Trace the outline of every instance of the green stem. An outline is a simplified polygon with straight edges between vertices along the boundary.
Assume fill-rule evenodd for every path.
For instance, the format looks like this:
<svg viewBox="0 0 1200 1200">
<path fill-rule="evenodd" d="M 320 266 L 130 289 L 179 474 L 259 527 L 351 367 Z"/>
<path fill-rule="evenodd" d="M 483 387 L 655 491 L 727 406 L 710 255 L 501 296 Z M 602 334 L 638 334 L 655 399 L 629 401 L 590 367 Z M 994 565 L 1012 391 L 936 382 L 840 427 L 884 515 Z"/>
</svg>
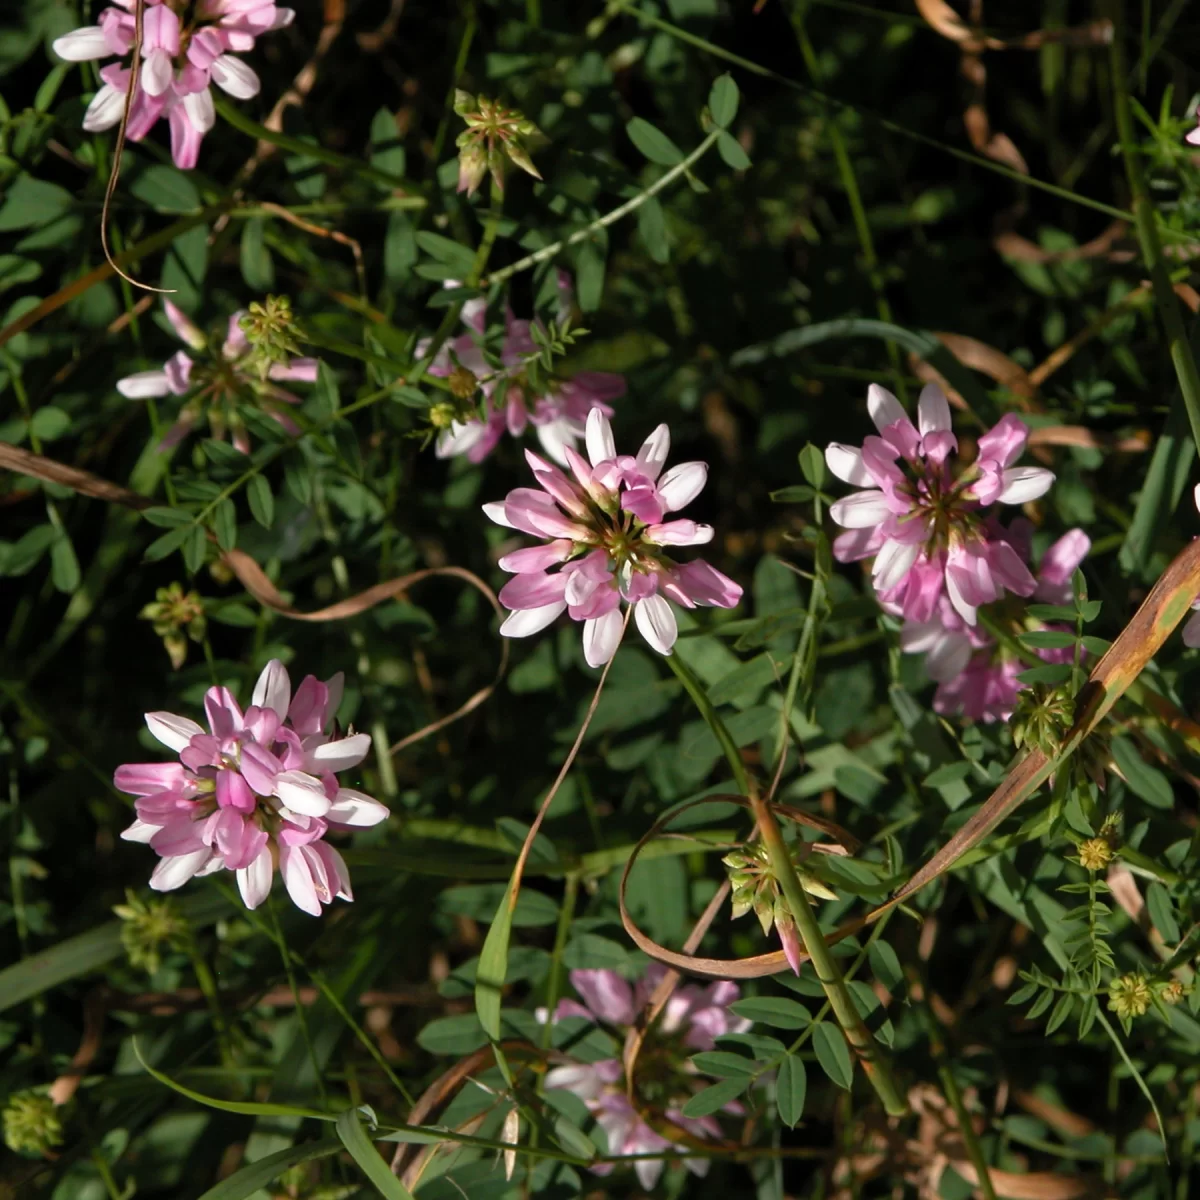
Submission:
<svg viewBox="0 0 1200 1200">
<path fill-rule="evenodd" d="M 666 660 L 688 692 L 720 744 L 740 790 L 749 799 L 763 843 L 766 848 L 772 872 L 782 890 L 797 929 L 833 1012 L 847 1040 L 856 1053 L 865 1073 L 890 1115 L 902 1115 L 908 1111 L 908 1106 L 893 1077 L 887 1059 L 880 1051 L 858 1012 L 802 885 L 790 852 L 774 814 L 759 794 L 756 786 L 749 777 L 735 742 L 696 677 L 674 652 Z"/>
<path fill-rule="evenodd" d="M 1167 339 L 1170 355 L 1178 380 L 1194 441 L 1200 448 L 1200 375 L 1185 331 L 1183 317 L 1162 251 L 1153 200 L 1148 188 L 1136 141 L 1128 87 L 1123 42 L 1123 0 L 1109 0 L 1108 6 L 1115 32 L 1110 46 L 1116 125 L 1132 199 L 1134 218 L 1143 257 L 1150 273 L 1153 293 Z"/>
<path fill-rule="evenodd" d="M 216 1036 L 223 1067 L 232 1068 L 234 1064 L 229 1027 L 220 999 L 217 983 L 206 959 L 194 939 L 189 937 L 187 952 L 200 989 L 208 1005 Z"/>
<path fill-rule="evenodd" d="M 633 212 L 679 177 L 687 173 L 716 142 L 723 130 L 714 129 L 691 154 L 667 171 L 647 189 L 617 208 L 595 220 L 566 238 L 555 242 L 495 272 L 479 282 L 487 286 L 498 284 L 551 258 L 562 250 L 585 240 L 600 229 L 606 228 Z"/>
</svg>

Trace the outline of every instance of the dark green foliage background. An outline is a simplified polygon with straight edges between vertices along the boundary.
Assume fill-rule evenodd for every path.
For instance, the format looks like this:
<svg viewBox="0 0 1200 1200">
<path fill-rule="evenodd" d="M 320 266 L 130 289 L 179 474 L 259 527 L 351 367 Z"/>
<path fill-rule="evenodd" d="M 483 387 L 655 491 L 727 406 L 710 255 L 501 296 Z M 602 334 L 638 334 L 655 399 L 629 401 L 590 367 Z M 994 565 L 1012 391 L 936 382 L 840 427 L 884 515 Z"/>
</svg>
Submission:
<svg viewBox="0 0 1200 1200">
<path fill-rule="evenodd" d="M 564 368 L 622 371 L 630 386 L 614 417 L 618 446 L 633 449 L 659 420 L 671 423 L 674 460 L 707 459 L 710 485 L 688 514 L 717 526 L 711 559 L 747 587 L 735 613 L 702 611 L 679 645 L 760 775 L 776 760 L 779 705 L 810 591 L 812 505 L 770 498 L 802 480 L 796 457 L 807 443 L 861 442 L 869 381 L 917 395 L 911 336 L 943 331 L 976 339 L 1030 370 L 1123 301 L 1148 275 L 1127 222 L 1100 252 L 1075 255 L 1130 208 L 1113 126 L 1109 48 L 1058 44 L 986 53 L 986 112 L 1026 159 L 1030 180 L 1015 179 L 969 147 L 959 49 L 906 4 L 728 0 L 630 0 L 629 5 L 528 0 L 407 0 L 381 38 L 388 5 L 350 0 L 309 94 L 284 114 L 285 135 L 325 148 L 322 159 L 279 148 L 242 176 L 256 142 L 220 120 L 192 173 L 174 171 L 160 130 L 126 154 L 111 218 L 120 250 L 203 208 L 223 207 L 135 266 L 207 328 L 266 292 L 288 295 L 325 368 L 301 410 L 308 438 L 285 445 L 256 430 L 254 463 L 275 499 L 270 529 L 254 521 L 244 487 L 232 488 L 237 540 L 306 609 L 425 565 L 459 564 L 500 585 L 493 552 L 503 539 L 478 506 L 527 481 L 518 445 L 510 438 L 481 466 L 434 459 L 421 397 L 385 394 L 447 310 L 439 280 L 463 275 L 487 222 L 488 198 L 455 195 L 453 86 L 502 97 L 536 120 L 548 140 L 535 156 L 544 184 L 510 171 L 492 271 L 581 228 L 660 178 L 625 130 L 638 117 L 691 153 L 714 79 L 729 70 L 742 96 L 724 161 L 716 150 L 630 217 L 552 260 L 573 273 L 584 327 Z M 224 1064 L 202 1003 L 163 1017 L 136 996 L 196 988 L 188 956 L 170 952 L 152 978 L 123 961 L 110 908 L 149 877 L 153 855 L 116 837 L 131 812 L 109 781 L 117 764 L 153 756 L 140 714 L 153 708 L 194 714 L 215 677 L 246 696 L 264 662 L 279 655 L 298 677 L 347 671 L 350 720 L 386 745 L 451 710 L 492 677 L 501 648 L 490 609 L 459 582 L 435 580 L 349 621 L 308 625 L 271 615 L 196 558 L 144 556 L 162 528 L 54 485 L 7 473 L 0 482 L 0 753 L 3 757 L 0 971 L 0 1096 L 50 1084 L 80 1047 L 88 1005 L 108 1008 L 58 1159 L 0 1158 L 0 1195 L 92 1200 L 134 1183 L 139 1197 L 201 1196 L 243 1143 L 249 1160 L 317 1134 L 314 1122 L 213 1112 L 163 1089 L 133 1055 L 210 1096 L 318 1107 L 369 1103 L 385 1124 L 451 1062 L 484 1044 L 470 999 L 475 960 L 528 823 L 576 733 L 595 685 L 571 625 L 513 645 L 508 678 L 477 712 L 360 778 L 395 814 L 348 849 L 357 899 L 315 920 L 278 905 L 300 986 L 314 973 L 363 1022 L 362 993 L 390 995 L 385 1051 L 410 1097 L 393 1086 L 324 997 L 307 1020 L 320 1079 L 292 1008 L 257 1003 L 288 986 L 267 909 L 250 918 L 209 878 L 179 895 L 235 1022 Z M 1071 841 L 1044 828 L 988 850 L 919 897 L 926 924 L 897 915 L 857 976 L 885 985 L 897 1073 L 919 1098 L 950 1072 L 979 1114 L 981 1144 L 994 1167 L 1120 1181 L 1121 1195 L 1185 1197 L 1199 1125 L 1195 1096 L 1200 1027 L 1188 1003 L 1114 1036 L 1068 1021 L 1051 1034 L 1010 1006 L 1014 968 L 1055 970 Z M 805 755 L 784 774 L 781 798 L 821 809 L 869 843 L 866 864 L 821 915 L 829 923 L 878 899 L 936 850 L 1001 778 L 1014 753 L 1008 729 L 937 722 L 924 672 L 868 598 L 859 569 L 838 568 L 793 726 Z M 718 744 L 664 665 L 633 636 L 617 657 L 579 758 L 533 851 L 509 965 L 506 1032 L 540 1039 L 533 1012 L 564 967 L 641 967 L 617 918 L 616 882 L 628 848 L 672 803 L 729 785 Z M 1051 449 L 1058 484 L 1036 510 L 1043 541 L 1079 524 L 1094 542 L 1084 573 L 1102 614 L 1087 632 L 1112 639 L 1198 523 L 1190 501 L 1192 450 L 1150 295 L 1129 302 L 1048 377 L 1032 402 L 950 358 L 948 370 L 984 425 L 1024 408 L 1032 426 L 1085 426 L 1100 447 Z M 164 458 L 143 404 L 118 395 L 117 378 L 159 364 L 178 348 L 155 302 L 128 318 L 140 294 L 108 276 L 0 346 L 0 438 L 183 507 L 196 484 L 234 485 L 248 464 L 192 439 Z M 48 42 L 81 22 L 73 4 L 23 0 L 0 36 L 0 330 L 104 261 L 97 230 L 114 138 L 80 131 L 91 69 L 53 65 Z M 671 1173 L 668 1195 L 821 1195 L 846 1184 L 833 1165 L 882 1121 L 860 1073 L 846 1092 L 822 1032 L 782 1069 L 781 1088 L 808 1064 L 802 1121 L 793 1132 L 771 1080 L 742 1098 L 754 1114 L 745 1162 L 715 1161 L 706 1180 Z M 1176 283 L 1192 280 L 1200 170 L 1182 138 L 1191 127 L 1200 26 L 1187 5 L 1146 0 L 1117 31 L 1133 69 L 1139 139 Z M 1154 927 L 1172 949 L 1195 928 L 1195 788 L 1182 741 L 1137 718 L 1143 775 L 1109 779 L 1102 811 L 1121 811 Z M 629 1171 L 603 1178 L 524 1159 L 510 1186 L 492 1152 L 463 1149 L 440 1160 L 419 1196 L 634 1194 Z M 719 879 L 716 856 L 692 847 L 636 869 L 629 906 L 647 933 L 680 945 Z M 320 5 L 302 2 L 291 28 L 262 39 L 251 57 L 264 89 L 235 112 L 260 122 L 311 56 L 323 26 Z M 196 587 L 208 605 L 209 639 L 177 673 L 139 610 L 174 579 Z M 985 7 L 985 28 L 1000 39 L 1101 18 L 1091 3 L 1022 1 Z M 492 297 L 491 320 L 554 312 L 554 272 L 545 264 Z M 1154 686 L 1193 712 L 1196 659 L 1173 638 L 1150 671 Z M 345 1155 L 321 1161 L 290 1196 L 372 1194 Z M 1148 937 L 1114 905 L 1112 944 L 1121 972 L 1157 962 Z M 869 1188 L 913 1189 L 930 1163 L 898 1139 Z M 720 916 L 704 945 L 714 955 L 762 953 L 757 927 Z M 441 1119 L 450 1127 L 491 1105 L 480 1136 L 499 1137 L 494 1098 L 469 1086 Z M 745 994 L 798 999 L 816 1016 L 820 987 L 786 977 L 750 984 Z M 285 221 L 264 205 L 282 206 L 362 247 L 364 296 L 349 246 Z M 700 811 L 695 828 L 744 836 L 744 815 L 727 806 Z M 1060 257 L 1044 264 L 999 253 L 1003 234 Z M 970 1193 L 953 1169 L 939 1183 L 948 1200 Z M 1000 833 L 1011 834 L 1050 803 L 1044 794 Z"/>
</svg>

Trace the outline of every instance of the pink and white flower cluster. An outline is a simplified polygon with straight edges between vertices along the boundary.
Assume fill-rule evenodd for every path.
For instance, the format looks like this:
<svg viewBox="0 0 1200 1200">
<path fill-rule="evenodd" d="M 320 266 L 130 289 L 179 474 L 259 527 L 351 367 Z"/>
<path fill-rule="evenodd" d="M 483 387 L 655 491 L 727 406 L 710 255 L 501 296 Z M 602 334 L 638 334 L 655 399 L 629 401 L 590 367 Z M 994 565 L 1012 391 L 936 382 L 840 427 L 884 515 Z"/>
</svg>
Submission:
<svg viewBox="0 0 1200 1200">
<path fill-rule="evenodd" d="M 826 450 L 826 461 L 834 476 L 861 489 L 831 506 L 830 515 L 848 531 L 834 540 L 833 555 L 842 562 L 873 558 L 872 580 L 882 602 L 896 606 L 906 618 L 922 624 L 933 618 L 944 595 L 966 625 L 974 627 L 978 607 L 998 600 L 1007 592 L 1026 597 L 1035 592 L 1036 580 L 986 512 L 993 504 L 1019 505 L 1042 496 L 1055 480 L 1045 468 L 1012 466 L 1024 449 L 1030 431 L 1021 419 L 1009 413 L 979 439 L 977 460 L 965 470 L 954 471 L 958 442 L 952 430 L 948 401 L 939 387 L 930 384 L 921 393 L 915 425 L 894 396 L 878 385 L 870 385 L 867 408 L 879 434 L 866 437 L 861 448 L 834 443 Z"/>
<path fill-rule="evenodd" d="M 748 1030 L 751 1023 L 728 1012 L 728 1006 L 739 998 L 739 987 L 731 981 L 721 981 L 704 988 L 685 984 L 673 992 L 650 1036 L 676 1049 L 679 1092 L 665 1108 L 665 1120 L 698 1139 L 720 1138 L 721 1129 L 713 1117 L 688 1118 L 680 1111 L 688 1096 L 685 1054 L 714 1049 L 716 1037 Z M 554 1067 L 546 1073 L 545 1086 L 569 1091 L 581 1098 L 606 1134 L 609 1155 L 663 1154 L 677 1150 L 689 1172 L 703 1177 L 709 1169 L 709 1159 L 688 1156 L 686 1148 L 672 1142 L 650 1127 L 630 1102 L 623 1081 L 623 1065 L 618 1057 L 591 1063 L 571 1063 Z M 570 973 L 571 984 L 583 1002 L 562 999 L 555 1010 L 553 1021 L 574 1017 L 617 1028 L 621 1037 L 633 1025 L 665 970 L 655 963 L 634 988 L 615 971 L 603 969 L 575 970 Z M 633 1165 L 641 1186 L 650 1191 L 662 1176 L 664 1158 L 638 1160 Z M 610 1174 L 614 1164 L 604 1163 L 590 1168 L 596 1174 Z M 735 1101 L 723 1110 L 737 1115 L 743 1110 Z"/>
<path fill-rule="evenodd" d="M 342 856 L 323 840 L 328 832 L 376 825 L 388 817 L 388 808 L 366 794 L 338 784 L 337 774 L 361 764 L 371 745 L 367 734 L 338 737 L 330 731 L 344 688 L 341 672 L 323 683 L 308 675 L 293 694 L 288 672 L 279 660 L 271 660 L 261 674 L 245 711 L 225 687 L 209 688 L 204 701 L 209 730 L 189 718 L 165 712 L 146 713 L 145 720 L 152 735 L 179 756 L 179 762 L 125 764 L 115 771 L 114 784 L 136 798 L 136 821 L 120 835 L 125 840 L 149 844 L 161 857 L 149 885 L 160 892 L 176 889 L 195 876 L 231 869 L 247 907 L 254 909 L 268 896 L 277 865 L 293 903 L 314 916 L 335 897 L 354 899 Z"/>
<path fill-rule="evenodd" d="M 525 452 L 538 488 L 515 488 L 504 501 L 482 506 L 493 522 L 545 539 L 545 544 L 509 552 L 498 561 L 501 568 L 515 575 L 498 594 L 502 604 L 512 611 L 499 630 L 504 637 L 527 637 L 545 628 L 564 612 L 582 624 L 585 661 L 594 668 L 608 662 L 617 650 L 624 629 L 621 601 L 633 608 L 633 620 L 648 645 L 663 655 L 671 654 L 679 630 L 669 599 L 690 609 L 699 605 L 732 608 L 741 598 L 743 588 L 703 560 L 677 564 L 665 550 L 711 542 L 713 527 L 685 519 L 665 519 L 697 498 L 707 479 L 706 463 L 684 462 L 664 472 L 671 436 L 665 423 L 654 430 L 635 456 L 617 455 L 610 423 L 600 410 L 592 409 L 586 421 L 586 460 L 569 446 L 564 448 L 571 476 L 529 450 Z"/>
<path fill-rule="evenodd" d="M 1008 720 L 1015 708 L 1018 694 L 1024 685 L 1017 678 L 1028 666 L 998 645 L 993 637 L 966 623 L 943 595 L 933 616 L 926 622 L 906 621 L 899 637 L 904 652 L 925 654 L 926 671 L 937 684 L 932 707 L 941 715 L 957 715 L 987 723 Z M 1032 600 L 1045 604 L 1068 605 L 1072 602 L 1071 578 L 1091 548 L 1090 540 L 1080 528 L 1068 531 L 1047 549 L 1039 566 Z M 1017 521 L 1011 529 L 999 532 L 1021 558 L 1028 558 L 1030 541 L 1028 522 Z M 1070 662 L 1072 649 L 1041 648 L 1036 653 L 1047 663 Z M 883 605 L 896 615 L 901 615 L 894 605 Z M 1013 632 L 1032 626 L 1028 619 Z"/>
<path fill-rule="evenodd" d="M 216 117 L 210 82 L 238 100 L 257 96 L 261 84 L 255 72 L 234 55 L 252 50 L 258 37 L 291 24 L 295 12 L 277 6 L 273 0 L 199 0 L 195 4 L 145 0 L 138 86 L 131 105 L 127 137 L 140 142 L 162 116 L 169 124 L 172 156 L 177 168 L 194 168 L 204 135 L 214 126 Z M 115 4 L 102 10 L 95 25 L 78 28 L 56 39 L 52 48 L 61 59 L 77 62 L 113 57 L 120 61 L 130 53 L 135 41 L 137 0 L 114 0 Z M 117 60 L 99 69 L 103 84 L 86 111 L 82 127 L 92 133 L 119 125 L 125 105 L 132 69 Z"/>
<path fill-rule="evenodd" d="M 240 323 L 246 312 L 239 310 L 229 318 L 226 335 L 218 351 L 198 360 L 181 349 L 160 368 L 138 372 L 116 381 L 118 392 L 132 400 L 170 395 L 191 396 L 160 444 L 161 450 L 178 444 L 201 419 L 207 421 L 213 437 L 221 441 L 229 433 L 236 449 L 248 454 L 251 440 L 239 408 L 246 403 L 261 409 L 295 437 L 301 430 L 281 406 L 300 404 L 298 396 L 276 384 L 288 381 L 311 383 L 317 379 L 319 366 L 316 358 L 303 357 L 270 364 L 265 380 L 253 362 L 253 350 Z M 168 320 L 179 337 L 197 354 L 209 348 L 209 339 L 177 306 L 165 299 L 164 304 Z"/>
<path fill-rule="evenodd" d="M 486 329 L 486 300 L 472 299 L 463 306 L 463 320 L 471 331 L 449 341 L 438 353 L 428 374 L 448 378 L 458 366 L 468 371 L 480 381 L 486 417 L 454 421 L 437 439 L 435 451 L 438 458 L 465 456 L 477 464 L 489 455 L 505 432 L 520 438 L 531 424 L 545 453 L 561 466 L 567 466 L 566 449 L 576 449 L 583 438 L 587 416 L 595 408 L 608 418 L 614 414 L 609 402 L 625 395 L 626 382 L 620 374 L 584 370 L 568 378 L 552 380 L 536 391 L 532 388 L 524 366 L 539 349 L 530 333 L 532 322 L 516 318 L 511 309 L 506 310 L 506 328 L 498 367 L 487 359 L 480 340 Z M 568 282 L 559 285 L 569 294 Z M 417 349 L 423 354 L 425 343 Z"/>
</svg>

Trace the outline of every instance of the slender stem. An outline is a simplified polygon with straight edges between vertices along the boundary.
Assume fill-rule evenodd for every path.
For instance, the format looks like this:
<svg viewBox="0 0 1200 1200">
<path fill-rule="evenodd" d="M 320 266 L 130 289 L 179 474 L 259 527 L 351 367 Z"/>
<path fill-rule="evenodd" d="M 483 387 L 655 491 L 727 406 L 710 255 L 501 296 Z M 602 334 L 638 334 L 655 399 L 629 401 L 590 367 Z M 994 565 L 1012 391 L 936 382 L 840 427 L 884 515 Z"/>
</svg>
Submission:
<svg viewBox="0 0 1200 1200">
<path fill-rule="evenodd" d="M 215 1031 L 222 1062 L 225 1067 L 231 1068 L 234 1064 L 229 1026 L 220 999 L 218 987 L 212 971 L 205 957 L 192 936 L 188 940 L 187 952 L 200 989 L 208 1005 Z"/>
<path fill-rule="evenodd" d="M 797 929 L 833 1012 L 849 1043 L 856 1053 L 865 1073 L 890 1115 L 903 1115 L 909 1108 L 891 1073 L 890 1065 L 870 1034 L 856 1008 L 803 887 L 793 859 L 774 814 L 748 775 L 735 742 L 691 670 L 673 653 L 667 661 L 690 695 L 721 745 L 739 788 L 748 797 L 774 875 L 782 890 Z"/>
<path fill-rule="evenodd" d="M 1153 201 L 1148 188 L 1137 145 L 1128 89 L 1123 40 L 1123 0 L 1109 0 L 1108 7 L 1115 29 L 1110 48 L 1116 125 L 1132 199 L 1133 214 L 1144 260 L 1150 273 L 1155 302 L 1166 334 L 1171 359 L 1176 373 L 1194 440 L 1200 449 L 1200 375 L 1186 333 L 1182 314 L 1163 254 Z"/>
<path fill-rule="evenodd" d="M 555 242 L 497 271 L 480 281 L 481 285 L 491 286 L 502 282 L 551 258 L 562 250 L 585 240 L 598 230 L 606 228 L 633 212 L 679 177 L 691 169 L 716 142 L 722 131 L 714 128 L 691 154 L 666 172 L 648 188 L 617 208 L 595 220 L 566 238 Z"/>
</svg>

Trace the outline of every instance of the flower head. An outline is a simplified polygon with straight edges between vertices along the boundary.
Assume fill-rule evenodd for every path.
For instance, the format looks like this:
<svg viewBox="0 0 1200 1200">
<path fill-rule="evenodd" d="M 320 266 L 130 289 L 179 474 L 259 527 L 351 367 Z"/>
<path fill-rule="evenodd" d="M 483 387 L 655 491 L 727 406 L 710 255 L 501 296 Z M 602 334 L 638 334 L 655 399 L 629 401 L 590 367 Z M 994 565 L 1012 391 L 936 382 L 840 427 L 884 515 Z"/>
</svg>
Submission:
<svg viewBox="0 0 1200 1200">
<path fill-rule="evenodd" d="M 862 489 L 831 505 L 831 517 L 848 531 L 834 541 L 834 556 L 842 562 L 873 558 L 872 577 L 881 600 L 895 604 L 908 619 L 922 623 L 931 619 L 943 594 L 968 626 L 975 626 L 978 606 L 996 601 L 1007 591 L 1026 597 L 1034 592 L 1035 580 L 1009 543 L 991 532 L 984 510 L 993 503 L 1022 504 L 1043 495 L 1053 482 L 1053 473 L 1042 468 L 1012 466 L 1025 447 L 1029 429 L 1012 413 L 979 439 L 976 463 L 961 473 L 954 470 L 958 443 L 952 431 L 949 405 L 940 388 L 931 384 L 923 388 L 918 405 L 918 421 L 915 426 L 894 396 L 876 384 L 868 390 L 868 409 L 879 433 L 866 438 L 861 449 L 833 442 L 826 450 L 826 461 L 834 476 Z"/>
<path fill-rule="evenodd" d="M 682 1116 L 681 1107 L 690 1093 L 686 1054 L 713 1049 L 716 1037 L 748 1030 L 751 1022 L 732 1015 L 727 1007 L 739 997 L 739 987 L 729 980 L 707 986 L 685 985 L 675 989 L 648 1037 L 642 1058 L 654 1060 L 656 1077 L 665 1089 L 665 1119 L 697 1139 L 720 1136 L 720 1128 L 712 1117 L 693 1119 Z M 699 1176 L 707 1173 L 708 1160 L 686 1156 L 685 1148 L 674 1144 L 650 1127 L 631 1103 L 622 1081 L 623 1067 L 618 1057 L 591 1063 L 569 1063 L 552 1068 L 545 1077 L 546 1087 L 568 1090 L 583 1100 L 606 1134 L 610 1155 L 634 1155 L 680 1150 L 686 1169 Z M 666 970 L 655 963 L 634 987 L 612 969 L 572 970 L 570 980 L 580 1000 L 560 1000 L 553 1021 L 576 1017 L 614 1030 L 621 1038 L 634 1023 Z M 633 1164 L 641 1186 L 649 1191 L 658 1182 L 664 1165 L 662 1159 L 646 1159 Z M 612 1163 L 591 1168 L 595 1174 L 610 1174 Z M 740 1105 L 726 1105 L 726 1111 L 741 1112 Z"/>
<path fill-rule="evenodd" d="M 386 818 L 389 810 L 367 794 L 338 785 L 337 773 L 361 764 L 371 745 L 366 734 L 337 737 L 330 732 L 343 690 L 341 673 L 323 683 L 308 675 L 293 694 L 289 674 L 279 660 L 272 660 L 261 673 L 245 712 L 225 687 L 212 687 L 204 698 L 209 730 L 186 717 L 163 712 L 146 713 L 149 732 L 180 757 L 178 762 L 127 764 L 116 769 L 115 787 L 136 797 L 137 819 L 121 835 L 124 840 L 147 843 L 162 857 L 149 882 L 156 891 L 175 890 L 194 876 L 225 869 L 235 871 L 242 896 L 249 909 L 259 906 L 269 893 L 276 864 L 295 905 L 314 916 L 336 896 L 352 900 L 349 878 L 340 854 L 323 840 L 327 832 L 375 825 Z"/>
<path fill-rule="evenodd" d="M 439 458 L 463 456 L 476 463 L 487 457 L 506 432 L 518 438 L 532 425 L 544 452 L 560 466 L 567 466 L 566 449 L 576 450 L 584 438 L 587 416 L 595 408 L 608 418 L 614 414 L 610 402 L 626 394 L 626 382 L 620 374 L 584 370 L 566 378 L 529 370 L 540 350 L 531 333 L 534 324 L 506 311 L 506 326 L 498 363 L 490 360 L 479 341 L 485 330 L 486 302 L 472 299 L 463 306 L 463 319 L 471 331 L 451 340 L 439 351 L 428 374 L 448 378 L 455 399 L 470 401 L 478 389 L 483 392 L 483 416 L 455 412 L 449 421 L 437 421 L 441 429 L 434 450 Z"/>
<path fill-rule="evenodd" d="M 528 145 L 542 136 L 536 126 L 518 110 L 506 108 L 498 102 L 483 96 L 475 97 L 460 89 L 455 93 L 454 110 L 465 121 L 467 128 L 455 139 L 459 150 L 459 168 L 458 191 L 473 194 L 490 170 L 496 188 L 503 190 L 506 158 L 539 181 L 541 176 L 529 157 Z"/>
<path fill-rule="evenodd" d="M 167 587 L 157 589 L 155 601 L 146 604 L 139 613 L 140 618 L 151 621 L 154 633 L 162 639 L 173 667 L 178 670 L 187 658 L 187 641 L 201 642 L 205 636 L 206 618 L 202 599 L 194 589 L 185 593 L 181 583 L 174 582 Z"/>
<path fill-rule="evenodd" d="M 713 538 L 713 527 L 685 519 L 664 519 L 689 504 L 705 486 L 707 465 L 699 462 L 684 463 L 663 472 L 670 445 L 669 427 L 660 424 L 634 456 L 617 456 L 609 421 L 598 409 L 591 410 L 586 423 L 587 459 L 567 448 L 570 476 L 529 450 L 525 455 L 539 487 L 514 489 L 505 501 L 484 505 L 484 510 L 494 522 L 545 539 L 544 545 L 518 550 L 501 558 L 499 566 L 515 575 L 498 594 L 501 603 L 512 611 L 499 630 L 506 637 L 524 637 L 542 630 L 566 610 L 573 620 L 583 621 L 584 658 L 593 668 L 609 662 L 623 635 L 622 600 L 632 608 L 634 620 L 644 639 L 660 654 L 670 654 L 677 637 L 677 621 L 668 599 L 690 608 L 703 606 L 732 607 L 741 599 L 742 588 L 706 562 L 677 563 L 665 552 L 668 548 L 705 544 Z"/>
<path fill-rule="evenodd" d="M 260 82 L 255 72 L 232 53 L 252 50 L 258 36 L 288 26 L 294 18 L 294 10 L 278 7 L 273 0 L 201 0 L 194 4 L 146 0 L 143 16 L 142 57 L 137 90 L 132 100 L 127 137 L 140 142 L 162 116 L 168 120 L 173 161 L 181 170 L 195 167 L 202 139 L 215 123 L 215 111 L 210 82 L 237 99 L 247 99 L 259 93 Z M 135 0 L 115 0 L 115 4 L 100 11 L 96 25 L 78 28 L 54 40 L 54 53 L 68 61 L 91 61 L 113 56 L 119 61 L 131 52 L 135 41 Z M 115 60 L 99 70 L 103 84 L 84 114 L 83 129 L 97 133 L 120 123 L 130 80 L 130 68 Z"/>
<path fill-rule="evenodd" d="M 161 442 L 160 449 L 177 445 L 200 420 L 206 421 L 214 438 L 223 440 L 228 432 L 237 449 L 248 454 L 250 442 L 242 408 L 257 408 L 272 418 L 293 436 L 301 432 L 283 406 L 300 404 L 300 397 L 278 385 L 282 382 L 315 382 L 319 367 L 316 358 L 280 358 L 277 346 L 270 350 L 268 359 L 257 345 L 252 345 L 241 324 L 245 315 L 241 310 L 231 316 L 219 347 L 169 300 L 164 301 L 166 315 L 174 331 L 196 356 L 180 350 L 159 369 L 141 371 L 117 381 L 116 387 L 122 395 L 134 399 L 172 395 L 188 397 L 175 422 Z"/>
<path fill-rule="evenodd" d="M 924 653 L 927 674 L 938 684 L 932 705 L 940 715 L 959 715 L 968 720 L 990 723 L 1009 720 L 1023 686 L 1017 677 L 1026 669 L 1022 663 L 974 624 L 968 624 L 946 594 L 942 594 L 928 620 L 906 620 L 899 636 L 902 649 L 907 653 Z M 1072 529 L 1052 544 L 1043 556 L 1032 588 L 1033 598 L 1045 603 L 1064 604 L 1071 600 L 1071 578 L 1090 549 L 1090 539 L 1079 529 Z M 988 527 L 989 537 L 1007 546 L 1020 562 L 1029 556 L 1028 522 L 1014 522 L 1010 529 L 993 522 Z M 1030 629 L 1048 628 L 1015 612 L 1000 612 L 998 618 L 1012 625 L 1014 633 Z M 1036 653 L 1048 663 L 1069 662 L 1072 657 L 1072 649 L 1041 648 Z M 880 597 L 884 609 L 901 616 L 901 607 Z"/>
<path fill-rule="evenodd" d="M 15 1153 L 36 1156 L 44 1156 L 64 1141 L 62 1123 L 53 1101 L 48 1095 L 28 1091 L 11 1095 L 4 1106 L 2 1119 L 4 1142 Z"/>
</svg>

